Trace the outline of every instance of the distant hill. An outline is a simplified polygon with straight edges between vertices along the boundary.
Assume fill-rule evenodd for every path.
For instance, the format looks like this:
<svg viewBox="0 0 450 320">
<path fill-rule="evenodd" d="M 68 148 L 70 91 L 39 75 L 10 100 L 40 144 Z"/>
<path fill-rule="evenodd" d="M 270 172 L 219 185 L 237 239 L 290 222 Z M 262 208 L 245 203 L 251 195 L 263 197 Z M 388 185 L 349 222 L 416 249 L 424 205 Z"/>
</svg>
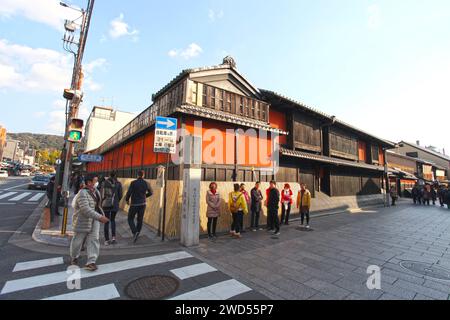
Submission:
<svg viewBox="0 0 450 320">
<path fill-rule="evenodd" d="M 8 133 L 7 135 L 8 139 L 11 139 L 21 141 L 23 145 L 30 144 L 30 148 L 40 150 L 46 149 L 51 150 L 59 150 L 63 147 L 64 141 L 64 136 L 49 135 L 43 134 L 19 133 Z"/>
</svg>

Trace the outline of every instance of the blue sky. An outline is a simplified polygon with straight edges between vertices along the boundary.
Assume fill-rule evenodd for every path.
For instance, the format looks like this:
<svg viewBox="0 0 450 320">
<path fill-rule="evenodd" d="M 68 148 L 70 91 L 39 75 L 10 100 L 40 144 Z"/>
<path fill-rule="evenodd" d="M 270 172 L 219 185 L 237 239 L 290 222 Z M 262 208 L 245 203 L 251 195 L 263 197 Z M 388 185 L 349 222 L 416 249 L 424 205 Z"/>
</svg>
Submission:
<svg viewBox="0 0 450 320">
<path fill-rule="evenodd" d="M 219 64 L 224 56 L 231 54 L 236 60 L 240 71 L 257 87 L 276 91 L 305 103 L 379 136 L 393 140 L 421 141 L 423 145 L 433 145 L 450 153 L 450 143 L 446 129 L 448 125 L 450 93 L 448 86 L 450 74 L 450 2 L 446 0 L 323 0 L 313 1 L 293 0 L 265 1 L 247 0 L 145 1 L 97 0 L 84 62 L 87 75 L 82 116 L 87 117 L 93 105 L 114 103 L 115 107 L 124 111 L 139 112 L 151 103 L 151 96 L 185 68 Z M 62 50 L 62 21 L 76 12 L 59 7 L 59 0 L 0 0 L 0 121 L 10 132 L 62 133 L 63 113 L 62 89 L 70 85 L 71 57 Z M 71 0 L 74 5 L 85 6 L 87 0 Z"/>
</svg>

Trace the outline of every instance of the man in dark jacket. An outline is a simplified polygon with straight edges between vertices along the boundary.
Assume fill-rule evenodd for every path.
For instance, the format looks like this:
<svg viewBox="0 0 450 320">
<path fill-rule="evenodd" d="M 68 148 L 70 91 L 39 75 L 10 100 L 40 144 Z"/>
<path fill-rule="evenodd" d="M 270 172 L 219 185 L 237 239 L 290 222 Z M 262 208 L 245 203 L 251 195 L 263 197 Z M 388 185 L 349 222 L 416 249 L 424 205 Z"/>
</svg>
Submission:
<svg viewBox="0 0 450 320">
<path fill-rule="evenodd" d="M 146 208 L 146 199 L 153 195 L 153 191 L 149 184 L 144 180 L 145 171 L 139 171 L 138 175 L 138 179 L 132 182 L 128 190 L 126 197 L 126 202 L 130 207 L 128 217 L 128 222 L 131 230 L 133 234 L 134 243 L 136 243 L 142 228 L 143 224 L 143 220 Z M 135 224 L 135 218 L 137 214 L 137 227 Z M 131 197 L 131 203 L 129 202 Z"/>
<path fill-rule="evenodd" d="M 441 208 L 442 207 L 444 207 L 445 201 L 446 190 L 444 185 L 440 185 L 442 186 L 439 186 L 438 192 L 438 196 Z"/>
<path fill-rule="evenodd" d="M 57 216 L 61 216 L 61 214 L 59 212 L 59 204 L 61 196 L 58 192 L 56 203 L 54 204 L 53 203 L 53 199 L 54 189 L 56 178 L 54 177 L 53 176 L 50 180 L 50 181 L 47 186 L 46 191 L 47 198 L 49 199 L 48 206 L 49 207 L 50 207 L 52 211 L 55 204 L 56 208 L 56 214 Z"/>
<path fill-rule="evenodd" d="M 417 204 L 419 200 L 419 188 L 417 184 L 413 187 L 412 192 L 412 196 L 414 204 Z"/>
<path fill-rule="evenodd" d="M 110 220 L 110 224 L 109 222 L 104 225 L 105 245 L 116 244 L 116 227 L 115 218 L 119 210 L 119 203 L 123 196 L 122 184 L 117 180 L 117 176 L 115 172 L 111 172 L 109 179 L 106 179 L 101 186 L 100 190 L 103 201 L 102 203 L 102 207 L 106 217 Z M 111 224 L 112 239 L 110 243 L 109 232 L 109 228 Z"/>
<path fill-rule="evenodd" d="M 256 232 L 259 228 L 260 214 L 262 210 L 262 204 L 263 196 L 260 190 L 260 182 L 256 182 L 255 186 L 251 191 L 251 227 L 254 232 Z"/>
<path fill-rule="evenodd" d="M 280 234 L 279 208 L 280 200 L 280 193 L 278 189 L 276 187 L 276 182 L 271 180 L 270 184 L 270 188 L 268 194 L 267 205 L 269 214 L 267 215 L 272 219 L 272 223 L 271 225 L 275 228 L 274 233 L 275 236 L 279 236 Z"/>
</svg>

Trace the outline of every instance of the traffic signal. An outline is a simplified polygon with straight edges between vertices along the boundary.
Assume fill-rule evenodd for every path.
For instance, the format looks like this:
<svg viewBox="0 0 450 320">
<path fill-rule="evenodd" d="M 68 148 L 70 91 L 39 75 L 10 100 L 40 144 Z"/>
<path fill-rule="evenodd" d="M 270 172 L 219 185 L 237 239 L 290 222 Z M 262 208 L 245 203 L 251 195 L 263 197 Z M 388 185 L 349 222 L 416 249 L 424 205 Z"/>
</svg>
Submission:
<svg viewBox="0 0 450 320">
<path fill-rule="evenodd" d="M 81 141 L 83 134 L 83 130 L 84 122 L 82 119 L 78 119 L 74 118 L 73 120 L 72 118 L 69 126 L 69 130 L 68 139 L 69 142 L 78 143 Z"/>
</svg>

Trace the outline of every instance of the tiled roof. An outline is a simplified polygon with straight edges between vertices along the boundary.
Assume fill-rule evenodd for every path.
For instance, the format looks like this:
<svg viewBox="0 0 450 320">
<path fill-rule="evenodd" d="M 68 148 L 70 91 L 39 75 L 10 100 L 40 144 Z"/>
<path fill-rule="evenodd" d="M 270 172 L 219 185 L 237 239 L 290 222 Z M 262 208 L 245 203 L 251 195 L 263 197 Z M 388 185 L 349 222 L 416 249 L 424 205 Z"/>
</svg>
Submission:
<svg viewBox="0 0 450 320">
<path fill-rule="evenodd" d="M 293 104 L 302 109 L 312 113 L 320 117 L 322 117 L 328 120 L 333 121 L 338 124 L 345 127 L 376 140 L 377 140 L 393 148 L 395 147 L 395 143 L 386 140 L 375 136 L 368 133 L 362 130 L 344 122 L 317 109 L 309 106 L 301 102 L 297 101 L 285 96 L 275 92 L 269 90 L 261 89 L 260 90 L 262 94 L 274 97 L 285 100 Z"/>
<path fill-rule="evenodd" d="M 410 142 L 401 141 L 399 144 L 406 144 L 413 147 L 423 151 L 440 158 L 445 160 L 450 161 L 450 157 L 441 153 L 437 152 L 434 151 Z"/>
<path fill-rule="evenodd" d="M 288 132 L 283 131 L 279 129 L 272 127 L 264 122 L 253 119 L 215 110 L 210 109 L 202 107 L 190 105 L 182 105 L 175 110 L 178 112 L 198 116 L 215 120 L 227 122 L 252 128 L 264 130 L 269 132 L 273 132 L 284 135 L 288 135 Z"/>
<path fill-rule="evenodd" d="M 384 167 L 372 165 L 369 164 L 356 162 L 329 157 L 309 153 L 305 152 L 297 151 L 281 148 L 280 150 L 281 154 L 298 158 L 317 161 L 320 162 L 344 166 L 355 167 L 359 168 L 375 170 L 380 171 L 384 171 Z"/>
</svg>

